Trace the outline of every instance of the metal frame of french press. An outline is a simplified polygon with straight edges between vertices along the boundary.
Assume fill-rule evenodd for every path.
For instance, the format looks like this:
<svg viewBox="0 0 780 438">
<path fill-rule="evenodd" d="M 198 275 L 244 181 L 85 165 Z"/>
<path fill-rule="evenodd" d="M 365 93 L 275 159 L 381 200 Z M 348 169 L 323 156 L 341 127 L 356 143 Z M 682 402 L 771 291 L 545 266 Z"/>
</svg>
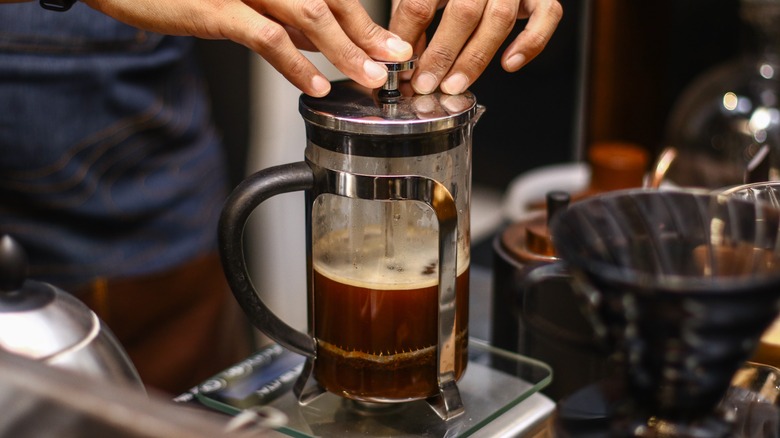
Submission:
<svg viewBox="0 0 780 438">
<path fill-rule="evenodd" d="M 326 391 L 312 377 L 317 351 L 317 342 L 313 334 L 313 312 L 309 305 L 309 333 L 305 334 L 293 329 L 271 312 L 258 296 L 251 282 L 243 255 L 243 227 L 252 211 L 265 200 L 278 194 L 301 190 L 305 191 L 307 222 L 311 220 L 313 202 L 319 195 L 327 193 L 350 198 L 372 200 L 383 202 L 414 201 L 425 203 L 435 212 L 439 226 L 439 274 L 438 297 L 437 372 L 439 392 L 427 400 L 438 416 L 446 421 L 463 414 L 465 410 L 456 382 L 456 288 L 458 244 L 458 220 L 456 203 L 450 191 L 442 184 L 430 178 L 414 175 L 361 175 L 323 168 L 308 161 L 277 166 L 257 172 L 244 180 L 227 200 L 220 219 L 219 240 L 223 267 L 232 292 L 255 326 L 264 328 L 263 332 L 289 350 L 303 355 L 307 358 L 303 370 L 293 389 L 300 404 L 307 405 Z M 413 68 L 415 59 L 401 63 L 385 63 L 388 69 L 388 81 L 382 89 L 376 90 L 376 96 L 383 110 L 393 113 L 395 104 L 402 98 L 398 86 L 398 73 Z M 307 272 L 312 273 L 311 235 L 307 233 Z M 308 290 L 311 294 L 312 277 L 308 277 Z"/>
<path fill-rule="evenodd" d="M 316 187 L 323 188 L 318 192 L 306 190 L 306 216 L 308 221 L 312 216 L 312 206 L 319 195 L 327 193 L 348 198 L 386 202 L 403 201 L 415 201 L 425 203 L 435 212 L 439 226 L 439 259 L 437 376 L 439 394 L 428 399 L 429 404 L 440 418 L 448 420 L 461 415 L 465 410 L 456 382 L 456 295 L 458 227 L 457 206 L 452 195 L 444 185 L 432 179 L 420 176 L 390 176 L 360 175 L 323 168 L 307 161 L 314 174 Z M 383 105 L 385 110 L 390 111 L 400 97 L 398 73 L 413 68 L 415 59 L 401 63 L 385 62 L 388 69 L 388 81 L 377 93 L 377 98 Z M 309 384 L 313 367 L 313 358 L 307 357 L 306 365 L 294 388 L 301 404 L 308 404 L 325 391 L 321 387 Z M 313 272 L 311 251 L 312 242 L 307 240 L 307 272 Z M 311 309 L 308 316 L 310 331 L 314 324 Z M 307 277 L 308 289 L 311 293 L 312 278 Z M 310 296 L 308 302 L 314 302 Z"/>
</svg>

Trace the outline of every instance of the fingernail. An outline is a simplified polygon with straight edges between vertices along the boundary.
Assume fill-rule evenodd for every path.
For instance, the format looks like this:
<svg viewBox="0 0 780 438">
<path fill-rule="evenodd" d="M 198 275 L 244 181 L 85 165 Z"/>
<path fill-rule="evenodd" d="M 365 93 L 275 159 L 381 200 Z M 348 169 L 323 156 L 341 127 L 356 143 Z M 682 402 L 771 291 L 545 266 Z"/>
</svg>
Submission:
<svg viewBox="0 0 780 438">
<path fill-rule="evenodd" d="M 366 60 L 364 63 L 364 71 L 369 78 L 375 81 L 386 81 L 387 77 L 387 71 L 384 66 L 370 60 Z"/>
<path fill-rule="evenodd" d="M 523 66 L 526 60 L 525 56 L 523 54 L 519 53 L 511 56 L 506 60 L 506 68 L 513 71 L 518 69 Z"/>
<path fill-rule="evenodd" d="M 450 76 L 443 81 L 440 86 L 442 92 L 452 95 L 460 94 L 465 91 L 469 84 L 468 78 L 464 74 L 460 73 L 457 73 Z"/>
<path fill-rule="evenodd" d="M 398 55 L 411 55 L 412 49 L 411 45 L 405 41 L 397 37 L 391 37 L 386 40 L 386 45 L 389 50 L 394 53 Z"/>
<path fill-rule="evenodd" d="M 324 77 L 315 75 L 312 79 L 311 84 L 313 89 L 314 97 L 322 97 L 328 94 L 330 90 L 330 82 Z"/>
<path fill-rule="evenodd" d="M 412 85 L 415 91 L 420 94 L 429 94 L 433 92 L 437 86 L 437 82 L 436 78 L 433 74 L 425 72 L 418 75 L 414 80 Z"/>
</svg>

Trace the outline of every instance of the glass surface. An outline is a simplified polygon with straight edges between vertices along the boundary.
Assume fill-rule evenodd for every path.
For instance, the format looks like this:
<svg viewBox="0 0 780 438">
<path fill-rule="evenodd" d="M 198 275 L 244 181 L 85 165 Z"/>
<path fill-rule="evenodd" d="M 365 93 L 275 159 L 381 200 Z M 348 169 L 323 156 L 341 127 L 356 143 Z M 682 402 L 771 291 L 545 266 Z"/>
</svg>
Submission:
<svg viewBox="0 0 780 438">
<path fill-rule="evenodd" d="M 780 29 L 776 24 L 780 14 L 780 2 L 776 0 L 740 0 L 741 16 L 748 34 L 742 56 L 716 66 L 693 81 L 680 96 L 671 111 L 666 132 L 665 144 L 676 151 L 676 157 L 668 169 L 666 180 L 680 186 L 716 189 L 752 181 L 777 180 L 780 176 L 780 124 L 778 98 L 780 87 Z"/>
<path fill-rule="evenodd" d="M 314 333 L 318 346 L 314 374 L 320 384 L 329 391 L 360 400 L 378 402 L 423 399 L 439 392 L 437 381 L 437 346 L 439 330 L 439 225 L 433 210 L 421 202 L 412 201 L 380 202 L 323 194 L 314 201 L 312 212 L 312 305 Z M 458 378 L 467 362 L 469 282 L 469 249 L 464 245 L 457 250 L 456 303 L 454 330 L 454 376 Z"/>
<path fill-rule="evenodd" d="M 227 414 L 234 415 L 253 406 L 267 405 L 283 411 L 289 418 L 288 424 L 277 431 L 296 437 L 323 436 L 387 436 L 412 435 L 425 437 L 466 436 L 474 433 L 549 384 L 552 378 L 551 368 L 541 362 L 492 347 L 482 341 L 471 339 L 469 343 L 469 364 L 458 386 L 466 410 L 464 414 L 446 422 L 440 419 L 425 401 L 390 404 L 360 404 L 327 392 L 306 406 L 300 406 L 292 391 L 292 385 L 301 369 L 304 358 L 276 346 L 263 350 L 200 385 L 195 396 L 204 405 Z"/>
</svg>

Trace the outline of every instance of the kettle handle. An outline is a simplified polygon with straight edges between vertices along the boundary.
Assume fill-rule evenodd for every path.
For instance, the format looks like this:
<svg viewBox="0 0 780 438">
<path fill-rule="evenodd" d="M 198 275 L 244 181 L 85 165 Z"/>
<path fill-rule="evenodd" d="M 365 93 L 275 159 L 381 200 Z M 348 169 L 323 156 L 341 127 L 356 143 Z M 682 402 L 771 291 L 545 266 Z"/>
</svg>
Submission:
<svg viewBox="0 0 780 438">
<path fill-rule="evenodd" d="M 310 190 L 314 188 L 314 173 L 305 161 L 271 167 L 254 173 L 237 186 L 226 201 L 220 218 L 218 236 L 222 264 L 229 285 L 236 299 L 252 324 L 276 342 L 290 350 L 313 359 L 316 353 L 316 342 L 312 337 L 292 328 L 273 313 L 259 297 L 250 280 L 243 249 L 243 232 L 249 216 L 260 203 L 276 195 L 301 190 Z"/>
</svg>

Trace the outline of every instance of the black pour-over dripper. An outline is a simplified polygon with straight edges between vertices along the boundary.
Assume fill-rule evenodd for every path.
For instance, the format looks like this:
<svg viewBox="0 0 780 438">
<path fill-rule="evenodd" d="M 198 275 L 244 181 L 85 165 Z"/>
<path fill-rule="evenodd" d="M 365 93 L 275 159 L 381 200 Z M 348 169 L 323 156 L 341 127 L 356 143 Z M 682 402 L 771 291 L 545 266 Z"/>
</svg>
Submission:
<svg viewBox="0 0 780 438">
<path fill-rule="evenodd" d="M 779 212 L 770 205 L 699 192 L 643 190 L 630 190 L 602 195 L 573 204 L 553 221 L 551 230 L 556 250 L 575 280 L 575 287 L 586 299 L 586 311 L 597 330 L 620 359 L 623 373 L 618 379 L 619 395 L 606 427 L 612 436 L 681 437 L 731 436 L 731 419 L 716 410 L 734 374 L 754 350 L 762 333 L 777 316 L 780 302 L 780 249 L 778 240 Z"/>
</svg>

